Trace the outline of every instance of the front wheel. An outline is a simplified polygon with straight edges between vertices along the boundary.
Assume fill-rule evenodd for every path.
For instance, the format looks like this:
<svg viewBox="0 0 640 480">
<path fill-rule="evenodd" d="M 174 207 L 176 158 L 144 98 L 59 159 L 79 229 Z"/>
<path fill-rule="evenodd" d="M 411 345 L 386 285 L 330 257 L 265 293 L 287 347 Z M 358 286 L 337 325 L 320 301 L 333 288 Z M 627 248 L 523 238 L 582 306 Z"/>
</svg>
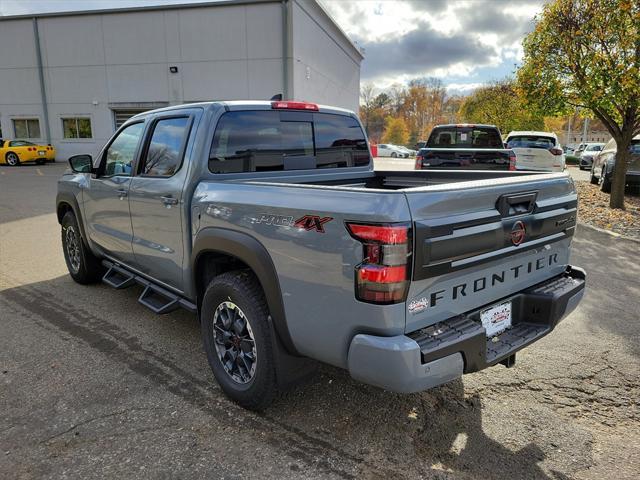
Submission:
<svg viewBox="0 0 640 480">
<path fill-rule="evenodd" d="M 8 152 L 5 157 L 5 159 L 6 163 L 10 166 L 17 166 L 21 163 L 17 154 L 13 152 Z"/>
<path fill-rule="evenodd" d="M 598 177 L 595 176 L 595 173 L 593 167 L 590 172 L 590 183 L 593 185 L 598 185 L 599 181 Z"/>
<path fill-rule="evenodd" d="M 73 212 L 69 211 L 64 216 L 61 223 L 62 229 L 62 242 L 65 261 L 70 275 L 76 283 L 85 284 L 89 284 L 97 282 L 102 278 L 104 271 L 99 259 L 95 257 L 84 242 L 82 238 L 76 218 Z"/>
<path fill-rule="evenodd" d="M 397 156 L 398 155 L 394 152 L 392 152 L 391 155 L 392 158 L 396 158 Z"/>
<path fill-rule="evenodd" d="M 210 366 L 216 379 L 227 396 L 243 407 L 252 410 L 263 410 L 271 404 L 278 392 L 274 354 L 274 347 L 269 326 L 268 309 L 261 286 L 253 274 L 246 271 L 231 271 L 215 277 L 209 285 L 204 295 L 200 313 L 201 329 L 204 346 Z"/>
</svg>

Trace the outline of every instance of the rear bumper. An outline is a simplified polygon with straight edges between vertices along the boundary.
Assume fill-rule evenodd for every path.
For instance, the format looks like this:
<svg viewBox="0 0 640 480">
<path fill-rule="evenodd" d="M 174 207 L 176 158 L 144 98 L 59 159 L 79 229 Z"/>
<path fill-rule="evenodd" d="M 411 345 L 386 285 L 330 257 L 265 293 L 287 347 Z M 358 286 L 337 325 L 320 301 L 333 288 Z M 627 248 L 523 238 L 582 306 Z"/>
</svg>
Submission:
<svg viewBox="0 0 640 480">
<path fill-rule="evenodd" d="M 417 392 L 443 384 L 462 375 L 480 370 L 509 359 L 518 351 L 552 331 L 562 318 L 575 309 L 584 294 L 585 284 L 585 272 L 579 268 L 568 267 L 565 273 L 504 299 L 512 301 L 512 327 L 493 339 L 488 339 L 479 319 L 480 309 L 447 320 L 408 335 L 387 337 L 359 334 L 352 339 L 348 355 L 348 369 L 354 379 L 396 392 L 405 393 Z"/>
</svg>

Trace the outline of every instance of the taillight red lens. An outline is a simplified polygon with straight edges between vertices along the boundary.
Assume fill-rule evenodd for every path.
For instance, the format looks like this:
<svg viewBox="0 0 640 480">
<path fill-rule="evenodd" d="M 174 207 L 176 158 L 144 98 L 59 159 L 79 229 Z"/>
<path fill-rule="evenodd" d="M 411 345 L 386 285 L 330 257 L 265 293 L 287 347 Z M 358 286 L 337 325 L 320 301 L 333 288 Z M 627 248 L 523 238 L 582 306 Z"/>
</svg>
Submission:
<svg viewBox="0 0 640 480">
<path fill-rule="evenodd" d="M 420 155 L 418 155 L 416 156 L 415 169 L 417 170 L 421 170 L 423 165 L 422 164 L 424 157 Z"/>
<path fill-rule="evenodd" d="M 383 304 L 390 304 L 404 301 L 408 290 L 410 265 L 410 226 L 405 224 L 379 225 L 347 223 L 346 226 L 350 234 L 357 240 L 363 244 L 363 255 L 362 262 L 356 266 L 356 298 L 364 302 Z"/>
<path fill-rule="evenodd" d="M 272 109 L 286 109 L 305 110 L 318 111 L 319 109 L 318 105 L 313 103 L 304 102 L 296 101 L 275 101 L 271 103 Z"/>
<path fill-rule="evenodd" d="M 408 228 L 406 225 L 398 226 L 387 226 L 355 224 L 351 223 L 347 226 L 352 235 L 361 240 L 371 240 L 386 244 L 394 244 L 407 243 Z"/>
<path fill-rule="evenodd" d="M 406 281 L 406 265 L 394 266 L 368 265 L 368 264 L 360 267 L 358 271 L 358 279 L 365 282 L 382 283 L 394 283 Z"/>
<path fill-rule="evenodd" d="M 510 152 L 509 157 L 509 170 L 511 171 L 515 171 L 516 169 L 516 162 L 517 158 L 514 152 Z"/>
<path fill-rule="evenodd" d="M 553 148 L 549 149 L 550 153 L 554 155 L 555 156 L 562 155 L 563 153 L 562 149 L 553 147 L 555 148 Z"/>
</svg>

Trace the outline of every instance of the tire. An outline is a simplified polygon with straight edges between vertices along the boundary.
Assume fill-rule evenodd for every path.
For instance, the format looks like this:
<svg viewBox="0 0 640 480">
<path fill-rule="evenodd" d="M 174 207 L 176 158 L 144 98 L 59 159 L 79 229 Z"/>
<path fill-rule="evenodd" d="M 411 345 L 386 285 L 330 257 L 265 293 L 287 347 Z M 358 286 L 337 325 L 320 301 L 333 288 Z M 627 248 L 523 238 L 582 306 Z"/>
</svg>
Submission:
<svg viewBox="0 0 640 480">
<path fill-rule="evenodd" d="M 8 152 L 5 157 L 5 159 L 6 163 L 10 166 L 16 166 L 20 165 L 20 162 L 19 158 L 17 154 L 13 152 Z"/>
<path fill-rule="evenodd" d="M 611 178 L 609 174 L 608 176 L 603 168 L 603 170 L 601 176 L 601 181 L 600 188 L 602 192 L 606 193 L 610 193 L 611 191 Z"/>
<path fill-rule="evenodd" d="M 268 317 L 269 313 L 262 289 L 254 275 L 246 271 L 234 271 L 224 273 L 214 278 L 208 286 L 204 295 L 200 312 L 201 330 L 204 346 L 213 375 L 227 396 L 244 408 L 259 411 L 268 407 L 276 397 L 278 392 L 274 351 Z M 231 316 L 237 320 L 229 322 L 224 321 Z"/>
<path fill-rule="evenodd" d="M 394 152 L 392 152 L 390 156 L 393 158 L 396 158 L 397 156 L 398 155 Z"/>
<path fill-rule="evenodd" d="M 104 273 L 104 268 L 97 257 L 93 255 L 82 238 L 75 215 L 71 210 L 64 215 L 61 225 L 61 232 L 63 251 L 65 260 L 69 273 L 73 280 L 80 284 L 89 284 L 98 282 L 102 277 Z"/>
<path fill-rule="evenodd" d="M 595 170 L 591 169 L 590 174 L 590 183 L 593 185 L 598 185 L 599 183 L 599 178 L 594 175 L 594 171 Z"/>
</svg>

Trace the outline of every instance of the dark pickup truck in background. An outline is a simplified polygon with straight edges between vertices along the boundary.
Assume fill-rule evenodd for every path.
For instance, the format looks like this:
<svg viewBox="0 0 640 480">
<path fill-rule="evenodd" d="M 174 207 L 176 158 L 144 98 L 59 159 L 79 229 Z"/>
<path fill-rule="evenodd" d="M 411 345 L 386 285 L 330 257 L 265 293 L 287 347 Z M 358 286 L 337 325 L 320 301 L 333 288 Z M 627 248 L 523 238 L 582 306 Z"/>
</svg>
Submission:
<svg viewBox="0 0 640 480">
<path fill-rule="evenodd" d="M 447 125 L 439 125 L 433 128 L 425 147 L 420 149 L 416 157 L 415 170 L 438 168 L 450 169 L 454 168 L 488 170 L 515 170 L 516 155 L 511 149 L 505 148 L 499 129 L 493 125 L 459 124 L 451 124 Z"/>
</svg>

